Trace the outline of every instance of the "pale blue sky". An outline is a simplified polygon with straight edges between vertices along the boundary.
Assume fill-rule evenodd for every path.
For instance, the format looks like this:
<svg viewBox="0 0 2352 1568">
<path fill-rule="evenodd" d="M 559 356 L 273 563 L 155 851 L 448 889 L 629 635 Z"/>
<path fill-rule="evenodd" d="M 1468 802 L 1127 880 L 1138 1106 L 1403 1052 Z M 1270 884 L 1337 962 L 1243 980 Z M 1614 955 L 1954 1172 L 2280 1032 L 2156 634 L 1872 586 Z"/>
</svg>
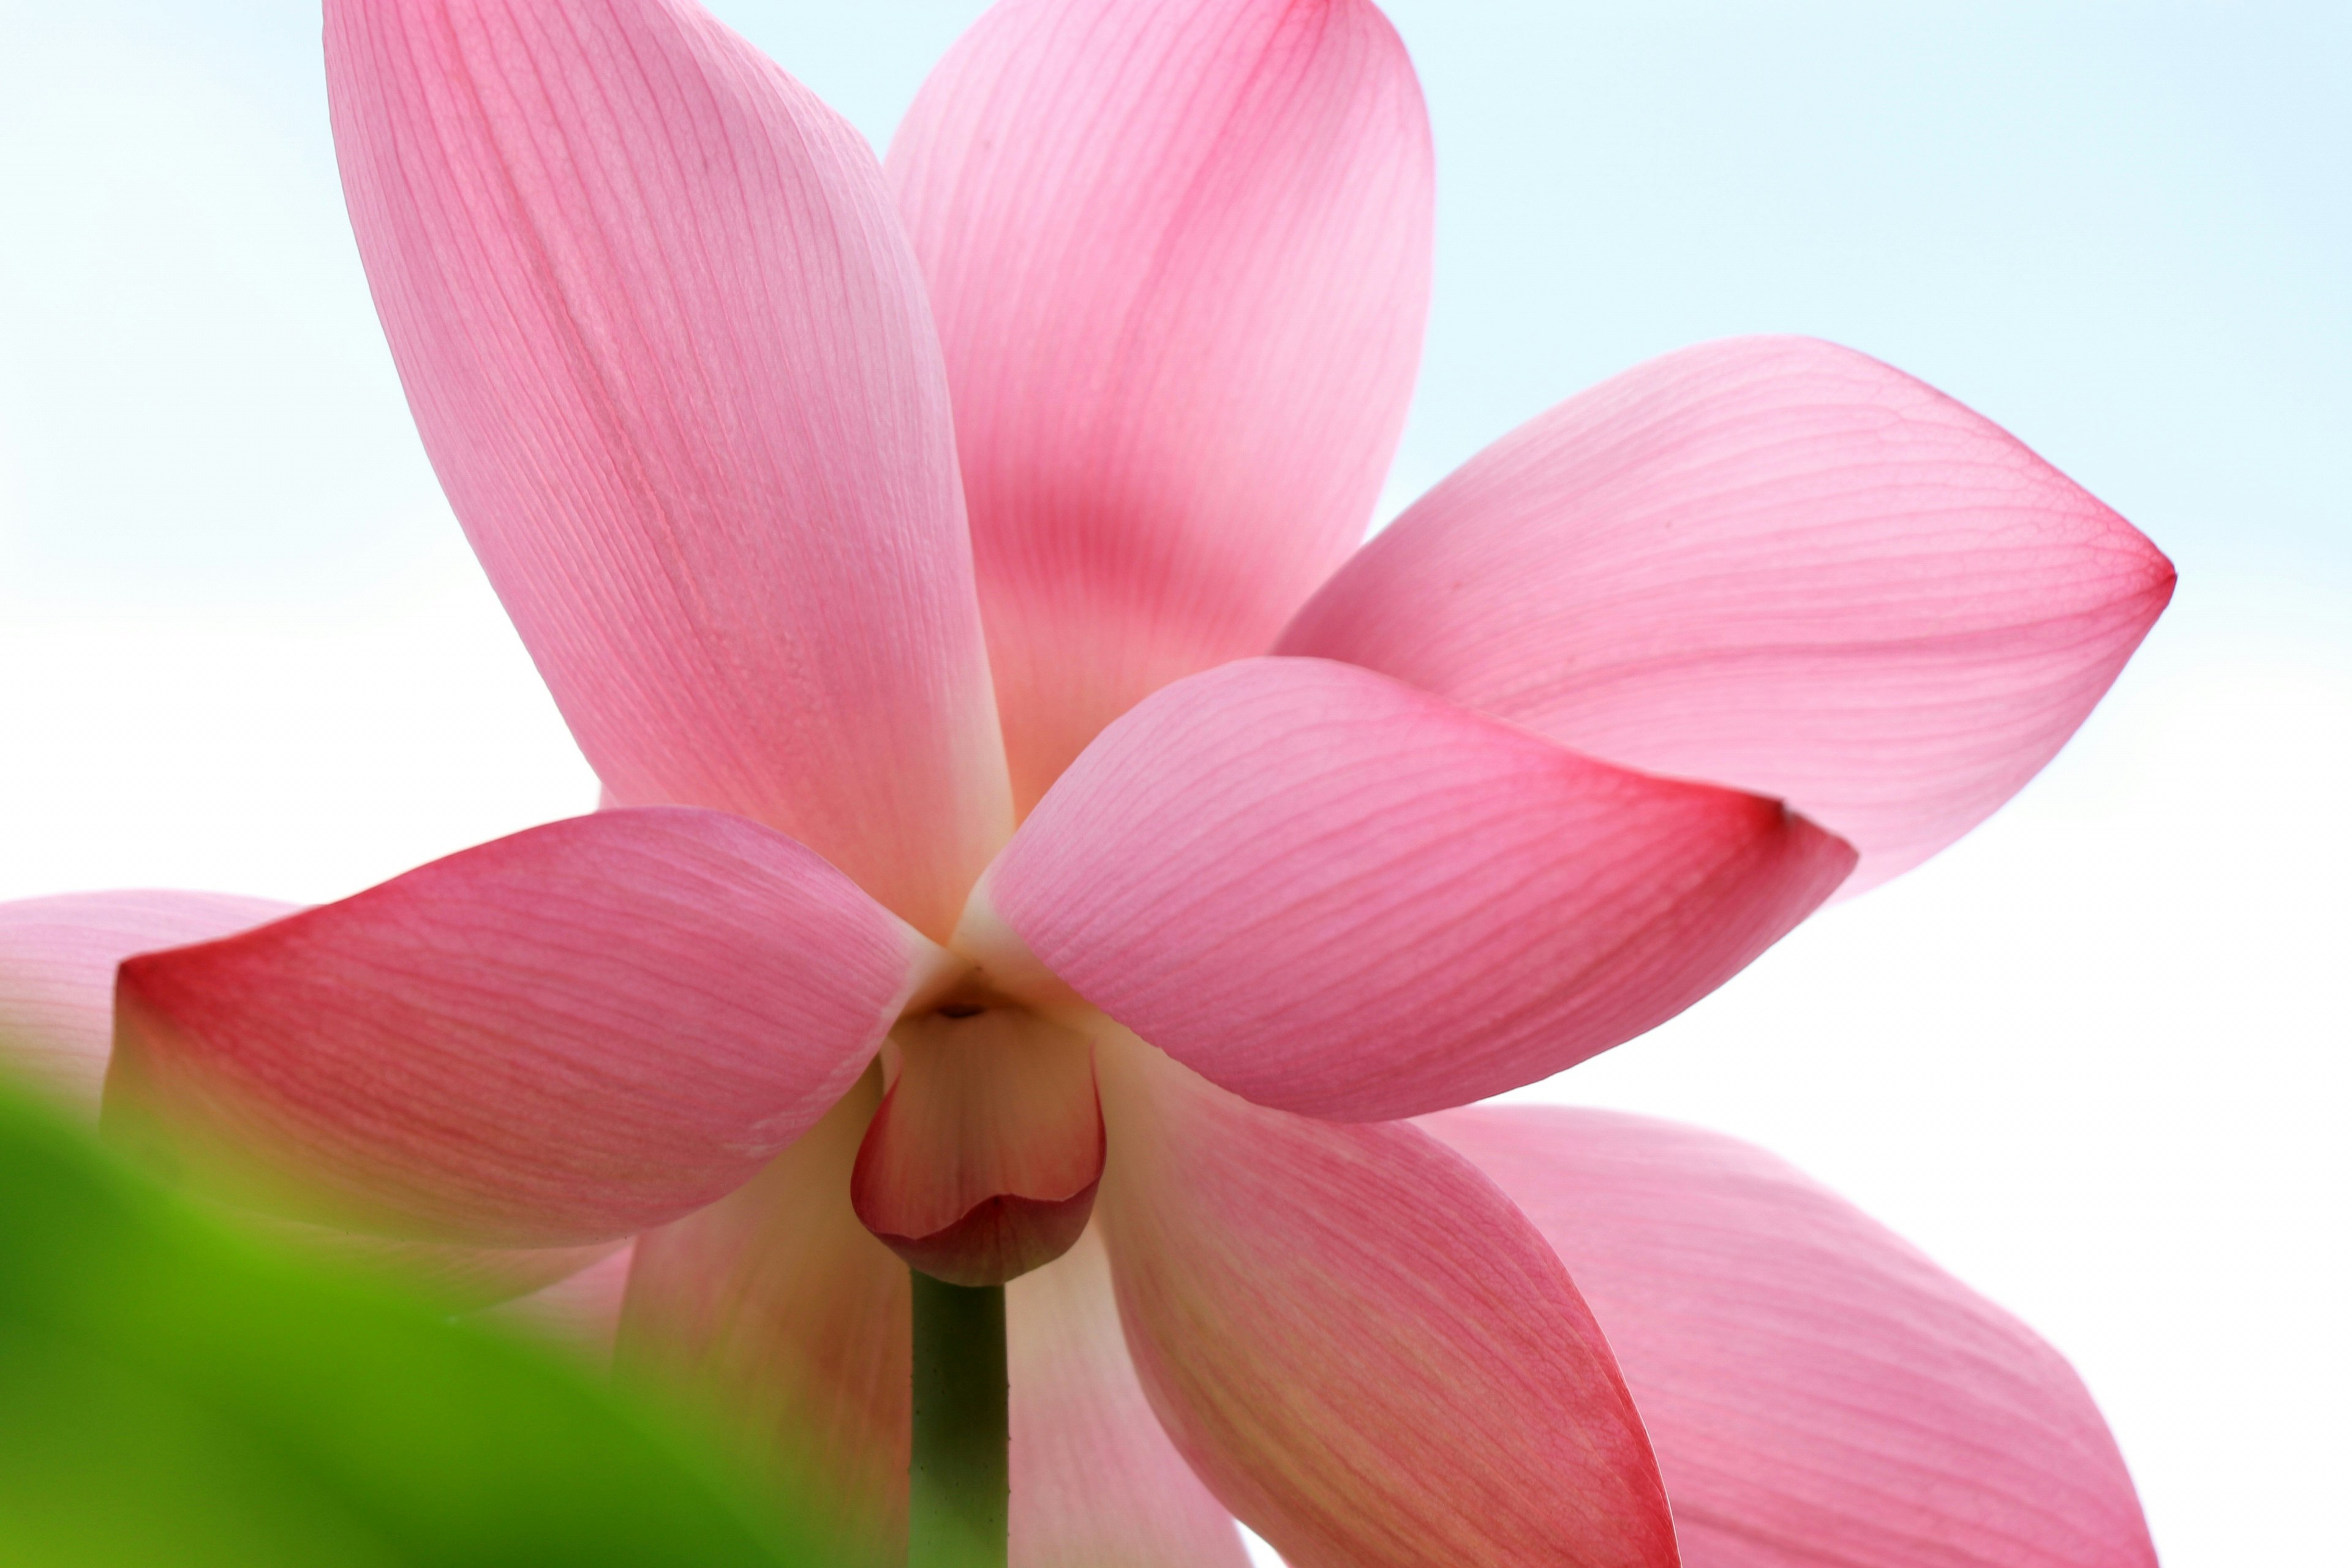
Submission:
<svg viewBox="0 0 2352 1568">
<path fill-rule="evenodd" d="M 2001 419 L 2196 568 L 2352 571 L 2352 8 L 2339 5 L 1681 3 L 1625 5 L 1409 1 L 1391 7 L 1424 76 L 1443 171 L 1438 289 L 1422 392 L 1396 474 L 1402 499 L 1498 433 L 1597 378 L 1680 343 L 1738 331 L 1807 331 L 1876 353 Z M 383 551 L 383 511 L 413 513 L 431 493 L 366 317 L 340 216 L 317 69 L 314 7 L 301 0 L 4 0 L 0 164 L 0 405 L 19 507 L 14 550 L 100 593 L 152 571 L 183 585 L 190 570 L 235 578 Z M 724 0 L 717 8 L 882 142 L 937 52 L 980 7 L 969 0 Z"/>
<path fill-rule="evenodd" d="M 1927 378 L 2008 426 L 2152 534 L 2183 568 L 2177 605 L 2079 742 L 1991 824 L 1921 871 L 1822 917 L 1685 1017 L 1535 1092 L 1675 1114 L 1757 1138 L 1822 1174 L 2050 1335 L 2084 1370 L 2136 1468 L 2168 1568 L 2340 1561 L 2352 1369 L 2341 1304 L 2352 1296 L 2352 832 L 2342 806 L 2352 737 L 2352 5 L 2330 4 L 1396 0 L 1431 102 L 1441 170 L 1438 289 L 1423 381 L 1391 491 L 1399 503 L 1520 419 L 1642 357 L 1717 334 L 1797 330 L 1844 341 Z M 457 535 L 410 427 L 346 230 L 327 136 L 313 0 L 0 0 L 0 898 L 132 882 L 331 898 L 435 855 L 590 805 L 593 785 Z M 972 0 L 719 0 L 716 7 L 880 142 Z"/>
</svg>

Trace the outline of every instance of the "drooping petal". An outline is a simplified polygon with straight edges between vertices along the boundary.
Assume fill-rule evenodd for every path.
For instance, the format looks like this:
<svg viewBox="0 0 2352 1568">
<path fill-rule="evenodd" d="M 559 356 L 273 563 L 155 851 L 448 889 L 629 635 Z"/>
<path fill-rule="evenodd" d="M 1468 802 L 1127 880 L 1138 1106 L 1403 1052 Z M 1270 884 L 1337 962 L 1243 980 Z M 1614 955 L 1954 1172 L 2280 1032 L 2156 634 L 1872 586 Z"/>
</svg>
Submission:
<svg viewBox="0 0 2352 1568">
<path fill-rule="evenodd" d="M 1006 1302 L 1011 1405 L 1010 1568 L 1246 1568 L 1247 1559 L 1233 1521 L 1173 1447 L 1142 1393 L 1120 1328 L 1106 1254 L 1098 1234 L 1090 1230 L 1066 1257 L 1010 1284 Z"/>
<path fill-rule="evenodd" d="M 1354 1121 L 1391 1118 L 1477 1099 L 1548 1075 L 1654 1026 L 1723 982 L 1814 908 L 1851 868 L 1852 850 L 1769 800 L 1624 772 L 1370 672 L 1322 660 L 1257 659 L 1223 667 L 1161 691 L 1107 731 L 1031 816 L 980 891 L 1052 972 L 1111 1016 L 1212 1079 L 1264 1105 Z"/>
<path fill-rule="evenodd" d="M 325 40 L 337 146 L 361 252 L 420 429 L 459 519 L 588 757 L 620 802 L 720 807 L 769 824 L 813 847 L 917 927 L 944 935 L 967 888 L 1010 825 L 961 500 L 945 379 L 916 267 L 874 157 L 857 133 L 690 0 L 328 0 Z"/>
<path fill-rule="evenodd" d="M 282 918 L 298 906 L 244 896 L 151 889 L 56 896 L 0 905 L 0 1064 L 96 1122 L 113 1037 L 113 1005 L 117 966 L 128 955 L 218 938 Z M 364 1235 L 247 1211 L 226 1215 L 273 1240 L 414 1289 L 455 1310 L 548 1289 L 611 1254 L 609 1244 L 571 1248 L 488 1248 Z"/>
<path fill-rule="evenodd" d="M 911 1307 L 907 1268 L 861 1226 L 848 1202 L 850 1171 L 862 1135 L 881 1098 L 877 1073 L 870 1073 L 819 1124 L 746 1185 L 719 1203 L 640 1238 L 623 1313 L 615 1363 L 621 1372 L 693 1390 L 773 1459 L 775 1479 L 796 1513 L 822 1533 L 825 1563 L 839 1568 L 902 1568 L 906 1559 L 911 1395 Z"/>
<path fill-rule="evenodd" d="M 1104 1163 L 1104 1131 L 1087 1037 L 1014 1005 L 976 1005 L 907 1018 L 892 1032 L 898 1070 L 860 1147 L 851 1179 L 849 1197 L 861 1221 L 907 1262 L 934 1278 L 966 1287 L 1001 1285 L 1063 1255 L 1086 1228 Z"/>
<path fill-rule="evenodd" d="M 1600 1111 L 1514 1106 L 1465 1110 L 1428 1119 L 1427 1128 L 1473 1159 L 1546 1235 L 1574 1274 L 1614 1347 L 1657 1450 L 1690 1568 L 1790 1568 L 1862 1563 L 1895 1568 L 2153 1568 L 2157 1559 L 2129 1478 L 2111 1436 L 2073 1368 L 2037 1336 L 1839 1198 L 1760 1150 L 1690 1127 Z"/>
<path fill-rule="evenodd" d="M 938 951 L 804 847 L 745 819 L 681 807 L 602 812 L 527 831 L 440 860 L 355 896 L 224 941 L 128 960 L 118 982 L 116 1052 L 107 1086 L 107 1126 L 188 1167 L 200 1184 L 253 1206 L 422 1240 L 565 1247 L 625 1237 L 708 1203 L 746 1179 L 823 1114 L 856 1079 Z"/>
<path fill-rule="evenodd" d="M 1467 1163 L 1409 1124 L 1341 1125 L 1262 1109 L 1226 1094 L 1145 1047 L 1101 1051 L 1112 1160 L 1101 1203 L 1118 1300 L 1140 1381 L 1176 1445 L 1227 1506 L 1299 1568 L 1670 1567 L 1675 1561 L 1674 1525 L 1641 1423 L 1600 1330 L 1543 1237 Z"/>
<path fill-rule="evenodd" d="M 1345 566 L 1286 630 L 1279 651 L 1339 658 L 1380 670 L 1617 763 L 1776 795 L 1856 846 L 1862 857 L 1849 892 L 1908 869 L 1981 821 L 2045 763 L 2085 717 L 2170 598 L 2171 564 L 2129 525 L 1989 421 L 1878 361 L 1813 340 L 1761 338 L 1715 342 L 1651 362 L 1572 399 L 1496 443 L 1436 488 Z"/>
<path fill-rule="evenodd" d="M 1417 365 L 1430 281 L 1433 175 L 1425 110 L 1404 47 L 1370 0 L 1013 0 L 991 10 L 937 68 L 890 146 L 888 168 L 928 281 L 948 363 L 993 668 L 1019 804 L 1025 811 L 1102 726 L 1159 685 L 1209 665 L 1266 650 L 1284 620 L 1360 538 L 1401 428 Z"/>
<path fill-rule="evenodd" d="M 211 939 L 278 918 L 295 907 L 271 900 L 200 892 L 131 890 L 56 896 L 0 904 L 0 1069 L 95 1121 L 111 1045 L 115 970 L 131 953 Z"/>
</svg>

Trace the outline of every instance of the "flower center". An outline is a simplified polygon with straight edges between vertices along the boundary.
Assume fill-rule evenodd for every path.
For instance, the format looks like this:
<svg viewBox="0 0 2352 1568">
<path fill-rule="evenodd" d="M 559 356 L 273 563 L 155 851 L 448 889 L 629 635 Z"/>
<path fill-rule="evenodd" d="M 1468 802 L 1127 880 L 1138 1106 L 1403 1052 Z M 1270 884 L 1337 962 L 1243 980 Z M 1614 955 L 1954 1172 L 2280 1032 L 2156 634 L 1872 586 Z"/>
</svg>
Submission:
<svg viewBox="0 0 2352 1568">
<path fill-rule="evenodd" d="M 1104 1163 L 1104 1132 L 1093 1068 L 1093 1047 L 1087 1037 L 996 994 L 974 991 L 957 994 L 898 1024 L 883 1056 L 889 1087 L 861 1145 L 852 1176 L 852 1205 L 868 1228 L 914 1268 L 950 1283 L 970 1286 L 999 1284 L 1052 1260 L 1074 1245 L 1087 1225 Z"/>
</svg>

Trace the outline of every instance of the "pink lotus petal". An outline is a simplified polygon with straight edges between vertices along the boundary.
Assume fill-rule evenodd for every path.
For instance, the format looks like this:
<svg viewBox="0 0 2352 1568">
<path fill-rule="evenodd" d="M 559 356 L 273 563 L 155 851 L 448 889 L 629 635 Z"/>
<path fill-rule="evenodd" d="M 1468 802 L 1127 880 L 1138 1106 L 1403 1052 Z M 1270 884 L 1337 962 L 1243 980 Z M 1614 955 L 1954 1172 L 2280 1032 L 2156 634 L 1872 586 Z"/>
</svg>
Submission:
<svg viewBox="0 0 2352 1568">
<path fill-rule="evenodd" d="M 1375 668 L 1623 765 L 1778 795 L 1862 851 L 1850 892 L 1909 868 L 1983 819 L 2045 763 L 2084 719 L 2169 599 L 2171 565 L 2129 525 L 1982 417 L 1874 360 L 1815 341 L 1760 338 L 1708 344 L 1643 364 L 1534 420 L 1469 462 L 1363 550 L 1303 611 L 1281 640 L 1281 652 L 1336 658 Z"/>
<path fill-rule="evenodd" d="M 1233 1521 L 1174 1449 L 1144 1396 L 1122 1334 L 1100 1235 L 1091 1231 L 1063 1258 L 1012 1282 L 1006 1301 L 1011 1401 L 1011 1568 L 1246 1568 L 1247 1559 Z"/>
<path fill-rule="evenodd" d="M 726 1422 L 772 1456 L 786 1503 L 824 1536 L 826 1568 L 903 1568 L 906 1560 L 912 1361 L 908 1268 L 861 1226 L 847 1203 L 850 1170 L 863 1132 L 881 1097 L 877 1073 L 869 1073 L 822 1121 L 748 1184 L 718 1204 L 641 1238 L 624 1310 L 616 1361 L 624 1372 L 651 1373 L 702 1396 Z"/>
<path fill-rule="evenodd" d="M 816 1120 L 857 1077 L 937 951 L 804 847 L 744 819 L 679 807 L 602 812 L 531 830 L 445 858 L 351 898 L 227 940 L 128 960 L 118 982 L 116 1052 L 107 1086 L 107 1125 L 166 1152 L 208 1185 L 252 1206 L 424 1240 L 563 1247 L 625 1237 L 710 1201 L 742 1182 Z"/>
<path fill-rule="evenodd" d="M 199 892 L 133 890 L 50 897 L 0 904 L 0 1071 L 38 1089 L 52 1100 L 95 1121 L 112 1041 L 115 971 L 121 960 L 135 952 L 211 939 L 278 918 L 296 906 L 263 900 Z"/>
<path fill-rule="evenodd" d="M 1430 1568 L 1433 1564 L 1669 1568 L 1675 1561 L 1673 1522 L 1642 1426 L 1600 1331 L 1543 1237 L 1467 1163 L 1408 1124 L 1339 1125 L 1262 1109 L 1223 1093 L 1147 1047 L 1106 1044 L 1101 1058 L 1112 1160 L 1103 1194 L 1104 1226 L 1127 1334 L 1144 1388 L 1177 1446 L 1220 1498 L 1298 1568 Z"/>
<path fill-rule="evenodd" d="M 1546 1076 L 1663 1022 L 1737 972 L 1824 899 L 1852 865 L 1850 848 L 1768 800 L 1627 773 L 1369 672 L 1323 660 L 1259 659 L 1229 665 L 1166 689 L 1109 729 L 1033 815 L 982 885 L 982 895 L 1046 965 L 1097 1006 L 1217 1083 L 1265 1105 L 1354 1121 L 1390 1118 L 1467 1101 Z"/>
<path fill-rule="evenodd" d="M 1019 804 L 1025 811 L 1104 724 L 1167 680 L 1268 647 L 1286 618 L 1361 536 L 1406 413 L 1426 312 L 1432 250 L 1432 156 L 1422 94 L 1401 42 L 1370 0 L 1013 0 L 988 12 L 939 66 L 891 144 L 888 168 L 928 281 L 947 357 L 992 662 Z"/>
<path fill-rule="evenodd" d="M 0 905 L 0 1063 L 95 1123 L 112 1043 L 116 970 L 121 960 L 135 953 L 218 938 L 281 918 L 298 907 L 273 900 L 202 892 L 131 890 L 49 897 Z M 553 1287 L 611 1254 L 611 1244 L 569 1248 L 486 1248 L 369 1236 L 241 1211 L 227 1220 L 352 1268 L 389 1279 L 453 1309 L 480 1306 Z"/>
<path fill-rule="evenodd" d="M 1658 1451 L 1689 1568 L 1764 1568 L 1867 1563 L 1876 1568 L 2154 1568 L 2156 1558 L 2131 1483 L 2111 1436 L 2073 1369 L 2048 1344 L 1843 1201 L 1763 1151 L 1696 1129 L 1607 1112 L 1516 1107 L 1471 1109 L 1429 1119 L 1427 1128 L 1476 1161 L 1552 1241 L 1606 1329 Z"/>
<path fill-rule="evenodd" d="M 1088 1037 L 1016 1007 L 987 1005 L 961 1017 L 942 1012 L 906 1019 L 893 1033 L 898 1068 L 859 1149 L 848 1193 L 861 1222 L 910 1265 L 937 1279 L 970 1288 L 1003 1284 L 1063 1255 L 1086 1228 L 1105 1160 L 1104 1135 Z"/>
<path fill-rule="evenodd" d="M 626 1245 L 564 1278 L 477 1313 L 473 1321 L 502 1327 L 572 1352 L 594 1367 L 610 1368 L 635 1251 Z"/>
<path fill-rule="evenodd" d="M 873 155 L 857 133 L 689 0 L 328 0 L 326 42 L 334 128 L 353 225 L 412 407 L 451 502 L 589 759 L 619 801 L 718 806 L 770 824 L 814 847 L 917 927 L 941 936 L 1011 821 L 959 492 L 945 377 L 915 265 Z"/>
</svg>

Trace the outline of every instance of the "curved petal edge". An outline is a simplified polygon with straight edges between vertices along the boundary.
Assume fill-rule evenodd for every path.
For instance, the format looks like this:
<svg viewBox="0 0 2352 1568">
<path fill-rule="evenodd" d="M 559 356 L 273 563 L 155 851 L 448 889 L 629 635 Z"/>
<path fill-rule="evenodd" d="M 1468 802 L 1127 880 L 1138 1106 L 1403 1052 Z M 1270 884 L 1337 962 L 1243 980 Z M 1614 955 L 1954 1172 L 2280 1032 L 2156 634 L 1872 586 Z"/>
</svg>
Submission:
<svg viewBox="0 0 2352 1568">
<path fill-rule="evenodd" d="M 1848 892 L 1877 883 L 1927 858 L 1990 814 L 2051 759 L 2103 695 L 2171 597 L 2172 565 L 2136 530 L 2005 432 L 1942 394 L 1869 357 L 1811 339 L 1751 338 L 1705 344 L 1640 365 L 1533 420 L 1467 462 L 1358 553 L 1286 628 L 1278 651 L 1344 659 L 1392 676 L 1622 765 L 1774 795 L 1856 846 L 1862 857 Z"/>
<path fill-rule="evenodd" d="M 264 1211 L 419 1240 L 523 1247 L 580 1246 L 627 1237 L 710 1201 L 747 1178 L 809 1126 L 855 1081 L 938 951 L 804 847 L 745 819 L 678 807 L 609 811 L 535 828 L 432 863 L 364 892 L 223 941 L 133 958 L 121 967 L 104 1125 L 207 1188 Z"/>
<path fill-rule="evenodd" d="M 2157 1560 L 2132 1483 L 2107 1427 L 2072 1367 L 2032 1332 L 1839 1198 L 1763 1151 L 1702 1130 L 1611 1112 L 1545 1107 L 1479 1107 L 1426 1118 L 1421 1125 L 1472 1159 L 1539 1228 L 1572 1271 L 1616 1352 L 1655 1446 L 1690 1568 L 1791 1568 L 1791 1564 L 1866 1563 L 1877 1568 L 2155 1568 Z"/>
<path fill-rule="evenodd" d="M 95 1121 L 112 1045 L 115 972 L 120 962 L 134 953 L 220 937 L 290 914 L 296 906 L 271 900 L 214 893 L 143 889 L 68 894 L 0 903 L 0 1067 Z"/>
<path fill-rule="evenodd" d="M 1002 920 L 1045 966 L 1089 1002 L 1207 1078 L 1263 1105 L 1347 1120 L 1384 1120 L 1469 1101 L 1545 1077 L 1663 1023 L 1743 967 L 1824 900 L 1852 868 L 1851 848 L 1770 800 L 1629 773 L 1373 673 L 1319 659 L 1270 658 L 1236 662 L 1164 689 L 1108 731 L 1033 814 L 978 889 L 993 917 L 966 916 L 974 931 Z"/>
<path fill-rule="evenodd" d="M 1437 1142 L 1407 1124 L 1337 1124 L 1251 1106 L 1130 1039 L 1102 1049 L 1112 1164 L 1103 1190 L 1103 1229 L 1129 1343 L 1145 1391 L 1179 1449 L 1225 1504 L 1299 1568 L 1425 1568 L 1431 1563 L 1674 1568 L 1674 1527 L 1647 1438 L 1604 1339 L 1552 1251 L 1489 1181 Z"/>
</svg>

